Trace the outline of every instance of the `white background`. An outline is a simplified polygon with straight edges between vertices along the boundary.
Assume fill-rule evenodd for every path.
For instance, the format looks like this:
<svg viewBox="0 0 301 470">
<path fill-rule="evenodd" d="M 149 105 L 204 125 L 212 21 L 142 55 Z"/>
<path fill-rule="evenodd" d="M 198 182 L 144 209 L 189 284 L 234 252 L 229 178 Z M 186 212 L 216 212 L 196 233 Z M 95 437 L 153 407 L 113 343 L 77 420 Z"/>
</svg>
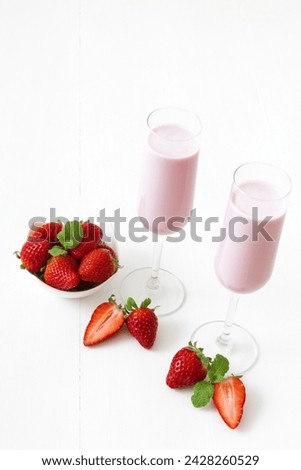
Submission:
<svg viewBox="0 0 301 470">
<path fill-rule="evenodd" d="M 26 0 L 1 0 L 0 5 L 0 93 L 1 217 L 0 392 L 0 449 L 228 449 L 298 449 L 301 444 L 300 314 L 301 90 L 301 3 L 297 0 L 110 0 Z M 244 378 L 247 396 L 243 421 L 235 431 L 228 429 L 212 406 L 204 410 L 194 409 L 190 402 L 191 391 L 172 391 L 164 383 L 172 355 L 189 341 L 191 332 L 202 322 L 224 316 L 229 295 L 214 276 L 213 263 L 216 248 L 207 232 L 201 244 L 188 238 L 181 244 L 165 244 L 162 266 L 179 274 L 187 288 L 187 301 L 177 313 L 161 320 L 156 344 L 152 350 L 146 351 L 125 332 L 94 349 L 82 346 L 83 333 L 94 308 L 118 288 L 124 275 L 134 268 L 150 264 L 152 243 L 120 243 L 121 263 L 125 266 L 103 293 L 81 300 L 69 300 L 51 297 L 20 269 L 12 253 L 22 245 L 30 218 L 39 215 L 48 218 L 50 207 L 55 207 L 59 216 L 88 218 L 105 207 L 109 216 L 119 207 L 126 218 L 136 216 L 139 175 L 146 129 L 146 117 L 155 107 L 174 105 L 191 109 L 201 117 L 204 127 L 195 202 L 198 214 L 204 216 L 223 216 L 234 168 L 245 161 L 262 160 L 280 165 L 292 176 L 294 188 L 273 278 L 262 290 L 242 298 L 237 321 L 251 330 L 260 343 L 261 355 L 258 364 Z M 122 233 L 127 236 L 127 226 L 123 223 Z"/>
</svg>

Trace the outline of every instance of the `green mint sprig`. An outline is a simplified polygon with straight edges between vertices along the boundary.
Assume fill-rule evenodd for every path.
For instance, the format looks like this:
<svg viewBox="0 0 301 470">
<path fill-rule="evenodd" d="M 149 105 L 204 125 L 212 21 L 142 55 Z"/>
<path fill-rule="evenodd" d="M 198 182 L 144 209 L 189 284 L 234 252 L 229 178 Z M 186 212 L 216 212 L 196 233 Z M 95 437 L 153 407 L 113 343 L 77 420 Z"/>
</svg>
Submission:
<svg viewBox="0 0 301 470">
<path fill-rule="evenodd" d="M 228 372 L 229 368 L 229 360 L 221 354 L 217 354 L 212 362 L 208 371 L 208 377 L 211 383 L 217 383 L 223 381 L 226 373 Z"/>
<path fill-rule="evenodd" d="M 212 398 L 214 393 L 214 384 L 225 380 L 225 376 L 229 369 L 229 360 L 221 354 L 217 354 L 214 359 L 207 358 L 207 376 L 205 380 L 198 382 L 194 385 L 193 392 L 191 399 L 193 406 L 198 408 L 206 406 Z M 196 347 L 196 342 L 194 346 Z"/>
<path fill-rule="evenodd" d="M 192 403 L 194 407 L 198 407 L 197 408 L 206 406 L 210 401 L 213 396 L 214 391 L 214 387 L 212 383 L 206 380 L 198 382 L 194 385 L 193 391 L 193 394 L 191 398 Z"/>
</svg>

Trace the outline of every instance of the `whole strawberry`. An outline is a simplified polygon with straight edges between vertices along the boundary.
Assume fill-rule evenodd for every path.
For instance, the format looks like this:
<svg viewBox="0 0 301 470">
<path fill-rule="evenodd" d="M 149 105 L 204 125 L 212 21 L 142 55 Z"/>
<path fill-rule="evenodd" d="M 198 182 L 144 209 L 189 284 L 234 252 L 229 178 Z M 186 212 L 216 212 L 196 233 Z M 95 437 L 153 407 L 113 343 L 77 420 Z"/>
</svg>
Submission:
<svg viewBox="0 0 301 470">
<path fill-rule="evenodd" d="M 79 268 L 79 275 L 82 280 L 95 283 L 101 283 L 105 281 L 109 278 L 115 273 L 118 268 L 118 263 L 116 259 L 114 259 L 109 251 L 100 247 L 94 249 L 84 256 L 84 257 L 81 261 Z"/>
<path fill-rule="evenodd" d="M 48 252 L 51 246 L 47 239 L 43 238 L 43 236 L 40 232 L 34 231 L 36 232 L 32 232 L 30 237 L 23 245 L 20 254 L 16 252 L 17 256 L 21 259 L 22 264 L 21 266 L 29 271 L 34 273 L 38 273 L 45 265 L 47 261 L 50 256 L 49 252 Z"/>
<path fill-rule="evenodd" d="M 40 228 L 39 226 L 37 229 L 43 236 L 45 238 L 49 241 L 49 243 L 53 244 L 58 242 L 57 236 L 60 231 L 62 230 L 63 226 L 61 222 L 51 222 L 43 224 Z"/>
<path fill-rule="evenodd" d="M 69 290 L 75 288 L 79 284 L 80 280 L 78 273 L 78 266 L 76 260 L 71 256 L 67 254 L 61 254 L 63 255 L 54 256 L 48 263 L 45 270 L 44 275 L 44 281 L 49 285 L 55 288 L 62 290 Z"/>
<path fill-rule="evenodd" d="M 167 373 L 166 382 L 170 388 L 182 388 L 191 386 L 200 381 L 205 380 L 207 373 L 207 368 L 209 360 L 203 353 L 203 349 L 198 347 L 190 342 L 188 346 L 183 348 L 176 353 L 171 362 L 168 374 Z"/>
<path fill-rule="evenodd" d="M 116 253 L 111 246 L 108 245 L 104 243 L 103 242 L 100 246 L 100 247 L 109 251 L 114 259 L 118 261 L 118 258 Z"/>
<path fill-rule="evenodd" d="M 138 341 L 144 348 L 149 349 L 152 347 L 155 341 L 158 327 L 158 319 L 153 309 L 148 307 L 152 301 L 148 298 L 143 301 L 139 308 L 133 298 L 129 298 L 126 304 L 124 309 L 126 317 L 126 324 L 129 331 Z"/>
<path fill-rule="evenodd" d="M 69 250 L 73 257 L 77 259 L 81 259 L 88 253 L 99 245 L 101 239 L 103 234 L 101 228 L 94 224 L 87 221 L 81 224 L 82 232 L 82 239 L 80 243 L 74 248 Z"/>
</svg>

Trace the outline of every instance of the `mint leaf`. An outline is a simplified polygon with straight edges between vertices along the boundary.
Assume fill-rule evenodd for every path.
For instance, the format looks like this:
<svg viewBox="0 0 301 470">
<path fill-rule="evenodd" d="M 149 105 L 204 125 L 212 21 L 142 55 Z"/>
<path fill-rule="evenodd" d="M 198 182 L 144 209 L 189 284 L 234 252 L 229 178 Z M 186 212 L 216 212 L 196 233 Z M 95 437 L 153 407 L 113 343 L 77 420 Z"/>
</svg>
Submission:
<svg viewBox="0 0 301 470">
<path fill-rule="evenodd" d="M 194 392 L 191 398 L 192 403 L 194 407 L 203 407 L 207 405 L 210 401 L 213 395 L 214 391 L 214 385 L 207 381 L 200 381 L 194 385 L 193 392 Z"/>
<path fill-rule="evenodd" d="M 67 251 L 63 248 L 59 246 L 55 245 L 57 246 L 52 247 L 48 252 L 50 254 L 54 257 L 56 256 L 63 255 L 67 254 Z"/>
<path fill-rule="evenodd" d="M 62 246 L 67 250 L 68 249 L 72 249 L 79 245 L 79 244 L 82 240 L 83 236 L 83 230 L 81 225 L 79 221 L 75 220 L 66 222 L 64 227 L 63 230 L 58 233 L 57 237 Z"/>
<path fill-rule="evenodd" d="M 221 382 L 224 378 L 225 375 L 229 369 L 229 363 L 228 359 L 223 356 L 219 354 L 217 354 L 214 359 L 208 372 L 208 377 L 210 381 L 210 382 L 214 383 Z"/>
</svg>

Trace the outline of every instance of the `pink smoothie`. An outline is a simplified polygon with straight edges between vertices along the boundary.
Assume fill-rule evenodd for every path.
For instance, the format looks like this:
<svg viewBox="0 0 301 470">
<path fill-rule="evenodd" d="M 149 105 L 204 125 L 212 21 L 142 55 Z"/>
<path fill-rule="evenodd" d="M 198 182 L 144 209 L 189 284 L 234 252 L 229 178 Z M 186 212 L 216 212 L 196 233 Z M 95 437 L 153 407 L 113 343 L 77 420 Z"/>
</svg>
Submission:
<svg viewBox="0 0 301 470">
<path fill-rule="evenodd" d="M 230 290 L 240 293 L 249 293 L 261 288 L 269 279 L 272 273 L 285 215 L 285 207 L 276 189 L 261 182 L 251 181 L 245 183 L 232 192 L 226 212 L 224 226 L 227 230 L 227 236 L 220 244 L 217 255 L 215 267 L 217 276 L 222 284 Z M 258 224 L 267 216 L 273 216 L 264 226 L 265 230 L 274 241 L 269 241 L 259 232 L 257 241 L 252 240 L 252 207 L 258 207 Z M 229 221 L 234 217 L 244 217 L 247 221 L 246 226 L 239 222 L 235 224 L 234 233 L 237 238 L 247 234 L 248 239 L 239 243 L 229 238 Z"/>
<path fill-rule="evenodd" d="M 162 234 L 173 233 L 167 225 L 168 218 L 177 217 L 182 217 L 185 221 L 172 224 L 180 228 L 185 225 L 193 207 L 194 193 L 198 162 L 198 148 L 197 141 L 187 129 L 174 125 L 167 125 L 156 128 L 148 137 L 143 174 L 140 191 L 139 216 L 147 220 L 152 231 Z M 166 220 L 155 227 L 154 220 L 158 217 L 164 217 Z"/>
</svg>

